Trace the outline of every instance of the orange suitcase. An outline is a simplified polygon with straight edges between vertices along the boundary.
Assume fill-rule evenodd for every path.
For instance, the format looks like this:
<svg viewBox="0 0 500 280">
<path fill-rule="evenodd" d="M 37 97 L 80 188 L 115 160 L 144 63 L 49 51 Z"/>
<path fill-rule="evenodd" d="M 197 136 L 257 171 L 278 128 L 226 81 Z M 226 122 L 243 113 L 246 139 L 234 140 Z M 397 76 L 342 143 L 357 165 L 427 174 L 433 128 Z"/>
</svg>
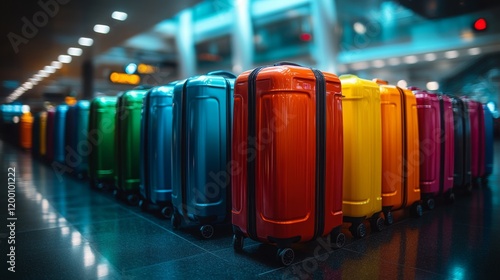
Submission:
<svg viewBox="0 0 500 280">
<path fill-rule="evenodd" d="M 382 205 L 387 224 L 392 224 L 393 220 L 391 211 L 409 207 L 411 215 L 417 217 L 421 216 L 423 211 L 420 197 L 419 174 L 420 159 L 418 125 L 418 115 L 416 99 L 412 91 L 388 84 L 387 81 L 375 80 L 380 86 L 382 122 Z"/>
<path fill-rule="evenodd" d="M 294 65 L 279 64 L 269 67 L 261 67 L 242 73 L 235 82 L 232 145 L 232 201 L 233 245 L 236 252 L 243 248 L 243 238 L 248 237 L 261 242 L 275 244 L 278 248 L 277 258 L 286 266 L 293 261 L 294 253 L 290 247 L 292 243 L 314 240 L 318 237 L 330 235 L 335 246 L 340 247 L 344 244 L 345 237 L 341 231 L 342 221 L 342 174 L 343 150 L 341 86 L 337 75 Z"/>
<path fill-rule="evenodd" d="M 21 116 L 20 121 L 20 144 L 21 148 L 28 150 L 32 148 L 32 135 L 33 117 L 31 113 L 30 112 L 26 112 Z"/>
</svg>

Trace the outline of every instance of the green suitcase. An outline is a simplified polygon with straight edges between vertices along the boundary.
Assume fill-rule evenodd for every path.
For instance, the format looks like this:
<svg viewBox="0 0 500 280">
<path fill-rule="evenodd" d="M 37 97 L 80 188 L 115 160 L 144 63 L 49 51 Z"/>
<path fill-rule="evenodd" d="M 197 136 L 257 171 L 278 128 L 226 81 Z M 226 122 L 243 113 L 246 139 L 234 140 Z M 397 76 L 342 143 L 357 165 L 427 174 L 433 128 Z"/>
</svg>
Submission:
<svg viewBox="0 0 500 280">
<path fill-rule="evenodd" d="M 89 168 L 89 175 L 90 183 L 92 188 L 102 189 L 111 188 L 114 184 L 114 172 L 115 164 L 114 147 L 115 143 L 114 139 L 115 135 L 115 119 L 117 98 L 109 96 L 101 96 L 93 99 L 90 105 L 90 109 L 88 131 L 88 141 L 91 147 L 88 160 Z"/>
<path fill-rule="evenodd" d="M 116 123 L 115 136 L 115 160 L 116 164 L 115 177 L 115 189 L 114 193 L 117 198 L 124 199 L 131 205 L 137 205 L 139 200 L 140 182 L 140 136 L 141 114 L 143 99 L 148 90 L 143 89 L 135 89 L 118 94 L 117 106 L 117 110 L 115 122 Z"/>
</svg>

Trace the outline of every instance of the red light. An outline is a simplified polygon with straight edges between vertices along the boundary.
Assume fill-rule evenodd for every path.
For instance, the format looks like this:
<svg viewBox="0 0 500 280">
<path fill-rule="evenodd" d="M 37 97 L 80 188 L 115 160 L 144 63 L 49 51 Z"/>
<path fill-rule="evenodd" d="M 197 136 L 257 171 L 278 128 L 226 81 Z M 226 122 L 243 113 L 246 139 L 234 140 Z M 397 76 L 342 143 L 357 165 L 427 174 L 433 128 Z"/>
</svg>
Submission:
<svg viewBox="0 0 500 280">
<path fill-rule="evenodd" d="M 487 27 L 487 23 L 485 19 L 484 18 L 480 18 L 475 21 L 473 26 L 476 31 L 482 31 L 486 29 Z"/>
<path fill-rule="evenodd" d="M 300 40 L 305 41 L 310 41 L 312 39 L 312 35 L 309 33 L 301 33 L 300 36 Z"/>
</svg>

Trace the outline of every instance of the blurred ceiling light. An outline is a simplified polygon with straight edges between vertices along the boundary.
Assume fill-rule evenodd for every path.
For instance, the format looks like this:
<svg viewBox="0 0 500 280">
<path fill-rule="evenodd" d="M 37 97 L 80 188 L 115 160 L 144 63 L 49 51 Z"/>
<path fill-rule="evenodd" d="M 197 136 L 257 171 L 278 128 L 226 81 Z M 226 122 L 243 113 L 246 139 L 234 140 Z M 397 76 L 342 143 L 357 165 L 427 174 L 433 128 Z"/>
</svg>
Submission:
<svg viewBox="0 0 500 280">
<path fill-rule="evenodd" d="M 385 66 L 385 62 L 382 60 L 376 60 L 372 61 L 372 66 L 376 68 L 381 68 Z"/>
<path fill-rule="evenodd" d="M 33 88 L 33 84 L 30 82 L 25 82 L 23 85 L 24 88 L 27 89 L 32 89 Z"/>
<path fill-rule="evenodd" d="M 427 61 L 433 61 L 437 59 L 437 55 L 434 53 L 428 53 L 424 55 L 424 59 Z"/>
<path fill-rule="evenodd" d="M 409 55 L 409 56 L 404 57 L 404 59 L 403 59 L 405 63 L 410 64 L 414 64 L 418 62 L 418 60 L 417 56 L 413 55 Z"/>
<path fill-rule="evenodd" d="M 45 72 L 48 73 L 55 73 L 55 69 L 56 70 L 54 67 L 50 66 L 45 66 L 44 69 Z"/>
<path fill-rule="evenodd" d="M 106 25 L 98 24 L 96 24 L 93 29 L 96 33 L 105 34 L 109 33 L 110 29 L 110 27 Z"/>
<path fill-rule="evenodd" d="M 39 76 L 43 78 L 45 78 L 49 76 L 49 73 L 45 72 L 44 70 L 40 70 L 38 73 Z"/>
<path fill-rule="evenodd" d="M 426 84 L 427 89 L 433 91 L 438 90 L 439 88 L 439 83 L 435 81 L 431 81 Z"/>
<path fill-rule="evenodd" d="M 69 54 L 67 55 L 76 56 L 81 56 L 83 51 L 82 50 L 81 48 L 70 47 L 67 52 Z"/>
<path fill-rule="evenodd" d="M 481 53 L 481 49 L 477 47 L 472 48 L 468 49 L 468 54 L 471 55 L 477 55 Z"/>
<path fill-rule="evenodd" d="M 351 66 L 352 69 L 355 70 L 360 70 L 367 69 L 369 66 L 368 62 L 356 62 L 358 63 L 353 63 Z"/>
<path fill-rule="evenodd" d="M 62 63 L 58 61 L 52 61 L 51 65 L 54 69 L 58 69 L 62 68 Z"/>
<path fill-rule="evenodd" d="M 23 113 L 27 113 L 30 112 L 30 106 L 28 105 L 22 105 L 22 111 Z"/>
<path fill-rule="evenodd" d="M 458 57 L 459 55 L 458 51 L 454 50 L 451 50 L 446 52 L 445 51 L 444 56 L 448 59 L 453 59 Z"/>
<path fill-rule="evenodd" d="M 128 16 L 127 13 L 124 12 L 114 11 L 111 16 L 113 19 L 117 20 L 122 21 L 126 20 Z"/>
<path fill-rule="evenodd" d="M 495 112 L 496 106 L 496 105 L 493 101 L 489 101 L 487 104 L 488 109 L 492 112 Z"/>
<path fill-rule="evenodd" d="M 134 74 L 137 70 L 137 64 L 133 63 L 129 63 L 125 68 L 125 72 L 128 74 Z"/>
<path fill-rule="evenodd" d="M 365 25 L 359 22 L 356 22 L 353 24 L 353 28 L 356 33 L 360 34 L 364 34 L 366 33 L 366 29 Z"/>
<path fill-rule="evenodd" d="M 68 55 L 59 55 L 58 60 L 59 62 L 64 63 L 70 63 L 72 61 L 72 57 Z"/>
<path fill-rule="evenodd" d="M 81 37 L 80 39 L 79 37 L 78 43 L 79 45 L 84 46 L 92 46 L 93 44 L 93 39 L 85 37 Z"/>
<path fill-rule="evenodd" d="M 401 63 L 400 58 L 394 57 L 393 58 L 389 58 L 388 60 L 388 64 L 392 66 L 395 66 L 400 64 Z"/>
<path fill-rule="evenodd" d="M 39 81 L 37 78 L 30 78 L 29 80 L 33 85 L 37 85 Z"/>
<path fill-rule="evenodd" d="M 397 82 L 397 86 L 401 88 L 406 88 L 408 85 L 406 81 L 404 80 L 400 80 Z"/>
</svg>

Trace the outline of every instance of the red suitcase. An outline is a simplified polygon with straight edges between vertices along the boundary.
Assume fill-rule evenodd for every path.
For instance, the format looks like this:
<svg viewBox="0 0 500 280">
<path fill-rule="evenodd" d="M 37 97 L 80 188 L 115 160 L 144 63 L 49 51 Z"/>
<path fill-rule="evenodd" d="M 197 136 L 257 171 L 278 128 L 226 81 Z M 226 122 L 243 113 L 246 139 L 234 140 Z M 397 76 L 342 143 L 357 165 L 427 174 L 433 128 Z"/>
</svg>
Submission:
<svg viewBox="0 0 500 280">
<path fill-rule="evenodd" d="M 485 156 L 485 144 L 484 114 L 482 106 L 480 102 L 472 100 L 466 97 L 462 98 L 467 102 L 469 113 L 470 118 L 471 140 L 471 173 L 473 185 L 477 184 L 482 174 L 482 170 L 484 170 Z"/>
<path fill-rule="evenodd" d="M 234 112 L 232 142 L 232 219 L 234 235 L 233 240 L 234 249 L 238 251 L 242 249 L 244 236 L 261 242 L 275 244 L 278 248 L 277 258 L 285 265 L 291 264 L 295 255 L 290 247 L 292 243 L 309 241 L 321 236 L 331 235 L 332 242 L 338 247 L 344 246 L 345 236 L 341 233 L 342 217 L 343 131 L 341 94 L 340 81 L 336 75 L 294 65 L 279 64 L 271 67 L 261 67 L 242 73 L 236 80 L 234 96 Z"/>
</svg>

